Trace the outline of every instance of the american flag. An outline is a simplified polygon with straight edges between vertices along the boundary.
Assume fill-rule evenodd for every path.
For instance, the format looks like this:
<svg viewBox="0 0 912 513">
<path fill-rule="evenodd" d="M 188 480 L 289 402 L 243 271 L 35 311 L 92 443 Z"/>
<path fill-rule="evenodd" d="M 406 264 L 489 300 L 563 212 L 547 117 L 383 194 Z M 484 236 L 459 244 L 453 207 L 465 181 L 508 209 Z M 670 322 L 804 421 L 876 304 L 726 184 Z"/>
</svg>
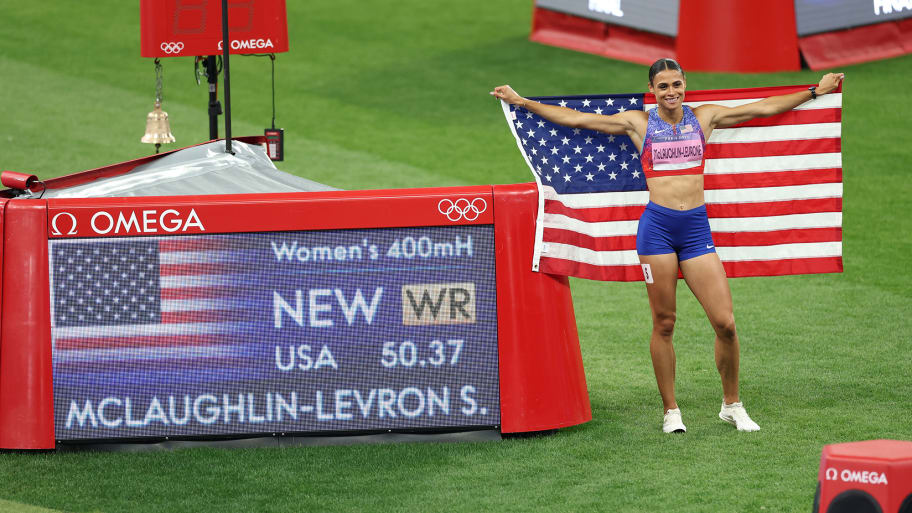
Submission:
<svg viewBox="0 0 912 513">
<path fill-rule="evenodd" d="M 842 272 L 842 233 L 841 90 L 805 103 L 788 112 L 767 118 L 758 118 L 730 128 L 714 130 L 706 145 L 704 174 L 705 198 L 715 245 L 729 277 Z M 556 274 L 611 281 L 637 281 L 643 279 L 636 251 L 637 221 L 649 199 L 636 148 L 628 137 L 558 126 L 528 111 L 502 102 L 503 110 L 520 149 L 540 188 L 533 270 Z M 551 97 L 532 98 L 541 102 L 606 115 L 633 109 L 655 109 L 655 98 L 652 94 Z M 772 96 L 803 90 L 807 85 L 745 89 L 688 91 L 685 104 L 695 107 L 708 103 L 735 106 Z"/>
<path fill-rule="evenodd" d="M 254 312 L 244 285 L 243 269 L 251 251 L 232 243 L 232 236 L 193 236 L 193 237 L 57 240 L 51 241 L 52 337 L 54 352 L 55 380 L 86 371 L 137 377 L 133 372 L 141 369 L 153 379 L 156 371 L 173 372 L 175 367 L 184 370 L 218 370 L 237 364 L 250 349 L 244 340 L 251 329 Z M 188 372 L 189 380 L 202 377 Z"/>
</svg>

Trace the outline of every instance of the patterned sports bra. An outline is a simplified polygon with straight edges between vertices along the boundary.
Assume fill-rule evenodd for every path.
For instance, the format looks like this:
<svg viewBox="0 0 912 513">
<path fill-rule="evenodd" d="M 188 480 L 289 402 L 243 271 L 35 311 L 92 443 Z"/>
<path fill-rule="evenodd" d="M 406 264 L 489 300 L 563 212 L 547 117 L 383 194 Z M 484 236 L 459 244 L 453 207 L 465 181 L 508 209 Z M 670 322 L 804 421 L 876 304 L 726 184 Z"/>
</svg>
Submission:
<svg viewBox="0 0 912 513">
<path fill-rule="evenodd" d="M 685 105 L 683 109 L 684 114 L 682 120 L 675 126 L 664 121 L 658 114 L 658 109 L 649 110 L 646 134 L 641 155 L 641 163 L 646 179 L 654 177 L 703 174 L 705 142 L 702 130 L 691 108 Z"/>
</svg>

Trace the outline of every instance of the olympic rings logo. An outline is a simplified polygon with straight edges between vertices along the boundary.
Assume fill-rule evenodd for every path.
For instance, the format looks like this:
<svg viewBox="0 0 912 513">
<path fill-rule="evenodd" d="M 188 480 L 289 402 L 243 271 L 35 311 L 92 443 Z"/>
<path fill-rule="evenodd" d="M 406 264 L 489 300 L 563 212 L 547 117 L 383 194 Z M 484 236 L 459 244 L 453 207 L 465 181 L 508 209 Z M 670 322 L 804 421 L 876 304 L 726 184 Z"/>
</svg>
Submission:
<svg viewBox="0 0 912 513">
<path fill-rule="evenodd" d="M 183 50 L 184 46 L 184 42 L 163 42 L 160 46 L 161 50 L 168 54 L 175 54 L 179 53 Z"/>
<path fill-rule="evenodd" d="M 460 198 L 455 201 L 448 199 L 441 200 L 438 204 L 438 211 L 445 216 L 451 221 L 455 222 L 464 219 L 468 221 L 475 221 L 481 214 L 486 211 L 487 205 L 486 201 L 482 198 L 476 198 L 470 201 L 465 198 Z"/>
</svg>

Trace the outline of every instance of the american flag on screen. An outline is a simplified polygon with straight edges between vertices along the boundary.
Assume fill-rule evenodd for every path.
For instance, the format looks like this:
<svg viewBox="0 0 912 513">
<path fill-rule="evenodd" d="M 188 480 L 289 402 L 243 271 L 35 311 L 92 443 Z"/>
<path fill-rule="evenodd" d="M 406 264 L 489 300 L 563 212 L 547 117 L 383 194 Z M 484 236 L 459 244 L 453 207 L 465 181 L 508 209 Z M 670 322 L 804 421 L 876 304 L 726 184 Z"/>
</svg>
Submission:
<svg viewBox="0 0 912 513">
<path fill-rule="evenodd" d="M 819 97 L 780 115 L 752 120 L 730 128 L 714 130 L 706 145 L 704 181 L 706 203 L 715 246 L 729 277 L 842 272 L 842 228 L 841 91 Z M 629 138 L 556 125 L 528 111 L 502 102 L 505 114 L 518 145 L 539 186 L 540 201 L 533 269 L 555 274 L 610 281 L 637 281 L 643 279 L 636 251 L 637 222 L 649 198 L 637 151 Z M 655 96 L 648 94 L 533 98 L 542 102 L 605 115 L 632 109 L 655 109 Z M 688 91 L 686 104 L 695 107 L 707 103 L 735 106 L 776 95 L 803 90 L 805 86 L 724 90 Z"/>
<path fill-rule="evenodd" d="M 245 308 L 244 291 L 239 287 L 245 251 L 228 247 L 227 239 L 205 236 L 188 237 L 75 240 L 55 240 L 51 242 L 52 272 L 52 331 L 55 365 L 104 363 L 107 370 L 117 365 L 142 363 L 146 365 L 178 361 L 191 365 L 229 363 L 238 353 Z"/>
</svg>

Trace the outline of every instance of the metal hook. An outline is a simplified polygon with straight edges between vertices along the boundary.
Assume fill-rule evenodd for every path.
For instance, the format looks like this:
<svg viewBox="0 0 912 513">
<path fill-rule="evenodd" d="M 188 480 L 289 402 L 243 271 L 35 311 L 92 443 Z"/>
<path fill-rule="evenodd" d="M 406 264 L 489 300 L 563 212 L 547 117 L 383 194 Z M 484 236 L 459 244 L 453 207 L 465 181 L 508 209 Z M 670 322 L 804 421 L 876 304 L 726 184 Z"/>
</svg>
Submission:
<svg viewBox="0 0 912 513">
<path fill-rule="evenodd" d="M 163 70 L 159 58 L 155 58 L 154 61 L 156 78 L 156 82 L 155 97 L 157 102 L 161 104 L 162 96 L 163 74 Z"/>
<path fill-rule="evenodd" d="M 196 56 L 194 60 L 194 77 L 198 86 L 201 85 L 201 77 L 207 76 L 207 75 L 204 69 L 200 69 L 199 65 L 200 61 L 205 59 L 205 57 Z"/>
</svg>

